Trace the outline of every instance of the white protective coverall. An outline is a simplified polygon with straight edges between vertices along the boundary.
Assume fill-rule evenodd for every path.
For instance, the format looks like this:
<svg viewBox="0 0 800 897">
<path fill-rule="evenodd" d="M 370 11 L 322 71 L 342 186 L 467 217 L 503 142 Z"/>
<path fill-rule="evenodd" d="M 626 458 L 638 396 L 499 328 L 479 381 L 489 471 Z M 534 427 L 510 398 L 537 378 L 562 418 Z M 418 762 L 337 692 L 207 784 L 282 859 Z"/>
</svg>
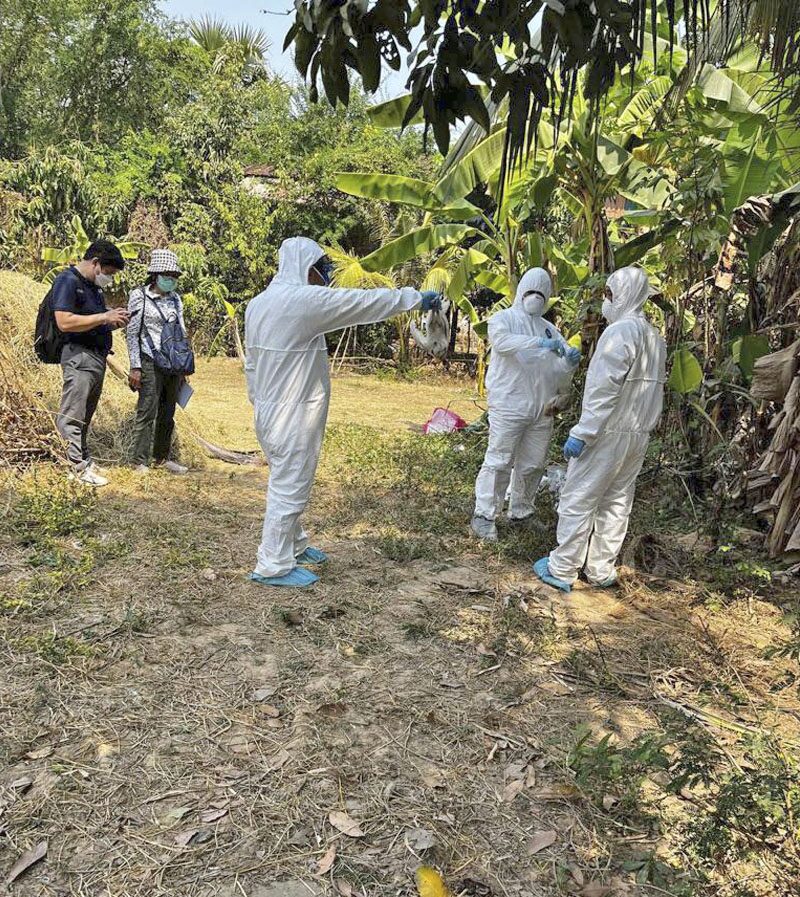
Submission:
<svg viewBox="0 0 800 897">
<path fill-rule="evenodd" d="M 553 351 L 536 346 L 536 339 L 558 339 L 568 347 L 558 329 L 541 316 L 552 293 L 552 283 L 546 270 L 535 268 L 525 273 L 519 283 L 513 305 L 494 314 L 489 321 L 488 340 L 492 351 L 486 383 L 489 411 L 489 441 L 483 464 L 476 481 L 475 516 L 494 521 L 502 509 L 514 468 L 509 514 L 512 519 L 523 519 L 533 513 L 536 494 L 544 470 L 553 427 L 554 404 L 565 399 L 574 368 Z M 533 291 L 541 292 L 543 300 L 537 314 L 529 314 L 524 307 L 524 297 Z"/>
<path fill-rule="evenodd" d="M 580 457 L 570 460 L 558 508 L 557 547 L 549 556 L 548 567 L 552 576 L 572 584 L 584 564 L 588 581 L 597 584 L 614 582 L 616 561 L 626 534 L 635 491 L 635 482 L 643 464 L 651 432 L 661 416 L 665 375 L 666 347 L 664 339 L 646 318 L 642 308 L 651 292 L 646 273 L 637 267 L 620 268 L 606 281 L 613 298 L 605 303 L 603 313 L 610 322 L 602 334 L 588 368 L 580 419 L 569 435 L 586 442 Z"/>
<path fill-rule="evenodd" d="M 265 291 L 248 303 L 245 320 L 246 366 L 248 394 L 254 409 L 256 433 L 270 468 L 265 519 L 255 572 L 264 577 L 280 577 L 296 567 L 295 558 L 305 550 L 309 542 L 299 522 L 310 496 L 324 435 L 330 396 L 330 378 L 325 333 L 347 327 L 375 323 L 416 308 L 422 302 L 420 293 L 411 288 L 360 290 L 308 285 L 309 269 L 325 254 L 320 246 L 304 236 L 286 239 L 279 250 L 279 271 Z"/>
</svg>

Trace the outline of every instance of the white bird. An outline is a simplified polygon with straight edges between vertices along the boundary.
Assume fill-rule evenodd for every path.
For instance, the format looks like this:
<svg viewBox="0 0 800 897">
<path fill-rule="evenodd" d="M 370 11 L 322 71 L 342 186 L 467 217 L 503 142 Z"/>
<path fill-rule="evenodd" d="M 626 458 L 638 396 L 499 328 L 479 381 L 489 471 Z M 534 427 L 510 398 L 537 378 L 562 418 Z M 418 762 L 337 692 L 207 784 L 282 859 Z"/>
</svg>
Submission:
<svg viewBox="0 0 800 897">
<path fill-rule="evenodd" d="M 439 311 L 430 310 L 422 314 L 419 328 L 413 320 L 410 326 L 410 333 L 417 346 L 425 352 L 439 358 L 443 358 L 447 353 L 450 342 L 450 326 L 447 314 L 451 304 L 445 299 Z"/>
</svg>

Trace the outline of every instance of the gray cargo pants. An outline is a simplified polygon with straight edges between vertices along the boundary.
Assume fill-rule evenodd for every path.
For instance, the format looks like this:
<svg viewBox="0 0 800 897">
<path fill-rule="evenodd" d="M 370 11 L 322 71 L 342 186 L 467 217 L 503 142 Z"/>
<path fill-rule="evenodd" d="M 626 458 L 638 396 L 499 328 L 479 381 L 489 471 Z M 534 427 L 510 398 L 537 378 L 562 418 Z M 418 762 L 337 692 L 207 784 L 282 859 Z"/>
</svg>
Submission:
<svg viewBox="0 0 800 897">
<path fill-rule="evenodd" d="M 60 409 L 56 419 L 58 431 L 66 442 L 69 461 L 79 470 L 85 469 L 91 462 L 87 446 L 87 437 L 90 424 L 101 396 L 106 369 L 106 360 L 104 356 L 79 345 L 67 343 L 63 350 L 61 360 L 63 375 L 63 388 Z"/>
</svg>

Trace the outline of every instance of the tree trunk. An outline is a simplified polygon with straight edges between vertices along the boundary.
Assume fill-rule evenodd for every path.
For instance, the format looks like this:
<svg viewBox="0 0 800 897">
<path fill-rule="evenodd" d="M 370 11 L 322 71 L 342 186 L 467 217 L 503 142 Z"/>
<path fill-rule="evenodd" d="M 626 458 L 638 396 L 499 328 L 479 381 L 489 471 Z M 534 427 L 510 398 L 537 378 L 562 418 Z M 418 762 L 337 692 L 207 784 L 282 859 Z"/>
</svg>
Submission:
<svg viewBox="0 0 800 897">
<path fill-rule="evenodd" d="M 614 269 L 614 262 L 613 251 L 608 233 L 607 222 L 604 211 L 602 207 L 591 212 L 590 231 L 591 235 L 589 257 L 588 261 L 590 274 L 597 275 L 610 274 Z M 601 301 L 601 294 L 595 294 L 590 299 L 590 303 L 581 332 L 581 342 L 583 354 L 587 359 L 592 356 L 598 337 L 600 322 L 600 317 L 596 309 L 597 304 Z"/>
<path fill-rule="evenodd" d="M 765 292 L 759 297 L 758 308 L 763 309 L 763 317 L 756 323 L 759 329 L 780 335 L 784 349 L 757 360 L 751 393 L 765 408 L 770 401 L 781 406 L 775 415 L 762 416 L 769 423 L 770 441 L 754 469 L 748 475 L 748 488 L 754 513 L 767 517 L 771 523 L 766 544 L 770 557 L 777 557 L 784 553 L 800 551 L 800 372 L 800 342 L 798 338 L 798 305 L 800 301 L 800 215 L 793 221 L 761 266 L 761 279 Z"/>
<path fill-rule="evenodd" d="M 459 310 L 457 305 L 453 304 L 451 308 L 451 328 L 449 345 L 448 350 L 448 355 L 452 355 L 455 350 L 458 330 L 458 318 Z"/>
</svg>

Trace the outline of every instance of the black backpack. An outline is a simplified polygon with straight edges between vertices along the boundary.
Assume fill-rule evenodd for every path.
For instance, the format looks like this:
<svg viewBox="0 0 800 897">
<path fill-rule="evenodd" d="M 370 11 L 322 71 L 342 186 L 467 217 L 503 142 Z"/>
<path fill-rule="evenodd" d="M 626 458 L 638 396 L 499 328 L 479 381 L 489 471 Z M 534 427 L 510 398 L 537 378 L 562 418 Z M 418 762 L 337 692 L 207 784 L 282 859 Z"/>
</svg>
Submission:
<svg viewBox="0 0 800 897">
<path fill-rule="evenodd" d="M 45 364 L 60 364 L 62 351 L 66 341 L 64 334 L 58 329 L 52 304 L 52 287 L 43 299 L 39 307 L 36 320 L 34 338 L 34 349 L 38 358 Z"/>
</svg>

